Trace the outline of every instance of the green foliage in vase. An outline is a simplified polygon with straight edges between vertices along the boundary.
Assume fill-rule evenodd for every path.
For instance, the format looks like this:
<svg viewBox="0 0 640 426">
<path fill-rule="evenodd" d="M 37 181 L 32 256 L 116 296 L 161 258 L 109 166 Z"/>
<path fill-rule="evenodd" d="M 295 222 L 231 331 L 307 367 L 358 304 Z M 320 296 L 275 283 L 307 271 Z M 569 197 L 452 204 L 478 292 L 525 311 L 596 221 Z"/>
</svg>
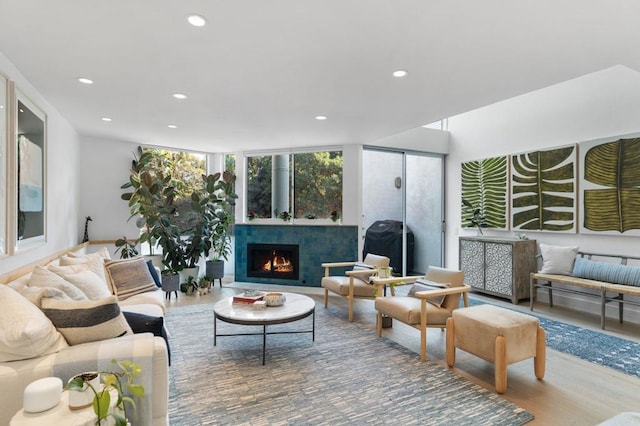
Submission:
<svg viewBox="0 0 640 426">
<path fill-rule="evenodd" d="M 118 371 L 112 371 L 100 372 L 92 374 L 81 374 L 73 377 L 65 387 L 65 390 L 77 391 L 78 392 L 89 391 L 93 393 L 94 397 L 92 406 L 97 418 L 96 425 L 113 424 L 116 426 L 127 426 L 130 420 L 127 414 L 127 404 L 135 410 L 136 406 L 133 398 L 126 395 L 129 394 L 135 397 L 143 397 L 145 392 L 143 385 L 134 383 L 134 379 L 141 374 L 142 370 L 139 365 L 127 360 L 121 361 L 112 360 L 111 363 L 115 366 L 119 367 Z M 94 389 L 89 382 L 98 374 L 99 374 L 104 385 L 101 389 Z M 111 390 L 115 390 L 117 394 L 117 399 L 114 406 L 119 410 L 110 410 L 111 400 Z M 108 417 L 112 417 L 114 422 L 108 423 Z"/>
<path fill-rule="evenodd" d="M 633 139 L 623 139 L 598 145 L 590 149 L 585 155 L 584 178 L 588 181 L 606 188 L 601 189 L 588 189 L 584 191 L 584 227 L 594 231 L 616 231 L 623 232 L 633 229 L 640 229 L 640 166 L 640 138 Z"/>
<path fill-rule="evenodd" d="M 468 227 L 498 228 L 503 229 L 507 227 L 506 221 L 507 193 L 507 156 L 498 157 L 462 163 L 462 169 L 461 173 L 463 206 L 462 211 L 462 227 Z"/>
<path fill-rule="evenodd" d="M 573 229 L 575 225 L 574 209 L 575 203 L 574 189 L 575 185 L 575 176 L 574 172 L 575 160 L 570 158 L 575 152 L 575 146 L 561 148 L 516 155 L 512 157 L 513 172 L 512 181 L 513 200 L 512 205 L 514 209 L 513 220 L 513 229 L 555 231 L 567 231 Z"/>
</svg>

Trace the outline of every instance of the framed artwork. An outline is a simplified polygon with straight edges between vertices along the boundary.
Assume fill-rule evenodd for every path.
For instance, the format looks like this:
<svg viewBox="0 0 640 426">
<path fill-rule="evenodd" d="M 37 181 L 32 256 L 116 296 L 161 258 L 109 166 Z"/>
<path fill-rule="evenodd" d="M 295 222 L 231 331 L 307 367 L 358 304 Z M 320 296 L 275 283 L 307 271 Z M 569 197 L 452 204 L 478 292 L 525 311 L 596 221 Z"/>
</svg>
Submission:
<svg viewBox="0 0 640 426">
<path fill-rule="evenodd" d="M 580 233 L 586 233 L 608 235 L 639 236 L 640 230 L 640 134 L 602 139 L 580 143 L 581 171 L 580 181 L 581 201 L 581 216 Z"/>
<path fill-rule="evenodd" d="M 499 230 L 508 230 L 508 156 L 501 156 L 481 160 L 465 162 L 461 164 L 462 207 L 461 212 L 461 227 L 466 228 L 479 226 L 483 228 L 489 228 Z"/>
<path fill-rule="evenodd" d="M 576 198 L 577 144 L 567 146 L 512 155 L 511 160 L 512 173 L 511 178 L 511 215 L 512 231 L 543 231 L 573 233 L 577 232 L 577 202 Z"/>
<path fill-rule="evenodd" d="M 8 97 L 7 82 L 9 81 L 0 73 L 0 257 L 7 254 L 7 240 L 6 236 L 8 211 L 7 206 L 7 195 L 6 191 L 7 185 L 8 166 L 7 155 L 7 142 L 6 137 L 7 133 L 8 113 L 7 101 Z"/>
<path fill-rule="evenodd" d="M 46 175 L 45 171 L 46 157 L 46 114 L 20 92 L 16 90 L 16 104 L 15 151 L 16 171 L 15 178 L 16 204 L 15 208 L 16 220 L 15 233 L 16 249 L 20 249 L 45 242 L 46 210 Z"/>
</svg>

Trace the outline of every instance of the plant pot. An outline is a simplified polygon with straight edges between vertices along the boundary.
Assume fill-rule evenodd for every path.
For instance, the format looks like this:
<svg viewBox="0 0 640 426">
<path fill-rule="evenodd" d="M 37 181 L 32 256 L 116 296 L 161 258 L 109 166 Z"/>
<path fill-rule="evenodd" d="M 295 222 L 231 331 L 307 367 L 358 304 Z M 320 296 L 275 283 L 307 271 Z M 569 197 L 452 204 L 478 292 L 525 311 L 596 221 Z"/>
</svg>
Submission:
<svg viewBox="0 0 640 426">
<path fill-rule="evenodd" d="M 199 271 L 199 267 L 195 266 L 197 267 L 191 268 L 185 268 L 179 273 L 180 275 L 180 282 L 183 283 L 187 282 L 189 276 L 192 276 L 194 281 L 196 281 L 198 277 Z"/>
<path fill-rule="evenodd" d="M 199 287 L 198 290 L 200 296 L 202 296 L 206 294 L 207 294 L 208 290 L 207 287 Z"/>
<path fill-rule="evenodd" d="M 86 376 L 82 391 L 68 390 L 68 404 L 70 409 L 73 410 L 83 409 L 92 405 L 95 396 L 94 391 L 89 388 L 89 383 L 97 393 L 100 389 L 100 375 L 96 372 L 88 372 L 77 375 L 71 378 L 70 381 L 79 376 Z"/>
<path fill-rule="evenodd" d="M 206 262 L 206 276 L 212 280 L 217 279 L 222 279 L 224 276 L 224 260 L 212 260 Z"/>
<path fill-rule="evenodd" d="M 177 292 L 180 288 L 180 278 L 177 273 L 171 274 L 165 274 L 167 273 L 161 275 L 162 283 L 162 289 L 167 293 L 175 291 Z"/>
</svg>

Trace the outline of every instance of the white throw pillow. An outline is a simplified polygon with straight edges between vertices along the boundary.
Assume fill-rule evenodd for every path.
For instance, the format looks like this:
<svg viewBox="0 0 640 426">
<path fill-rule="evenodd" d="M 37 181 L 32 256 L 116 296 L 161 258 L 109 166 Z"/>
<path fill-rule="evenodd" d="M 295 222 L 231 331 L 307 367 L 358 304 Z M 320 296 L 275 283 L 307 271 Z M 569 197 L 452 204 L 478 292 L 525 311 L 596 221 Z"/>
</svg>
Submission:
<svg viewBox="0 0 640 426">
<path fill-rule="evenodd" d="M 87 300 L 86 295 L 77 287 L 73 284 L 67 281 L 53 272 L 44 267 L 38 265 L 34 269 L 29 280 L 28 286 L 31 287 L 48 288 L 46 287 L 55 288 L 64 292 L 70 299 L 77 300 Z"/>
<path fill-rule="evenodd" d="M 543 265 L 539 273 L 567 275 L 572 275 L 574 262 L 579 249 L 578 246 L 573 246 L 569 247 L 563 246 L 555 246 L 539 243 L 540 249 L 543 261 Z"/>
<path fill-rule="evenodd" d="M 95 273 L 100 277 L 107 283 L 106 271 L 105 273 L 104 265 L 105 259 L 100 256 L 93 256 L 89 255 L 81 257 L 74 257 L 67 255 L 61 257 L 59 262 L 59 266 L 84 265 L 89 265 L 89 269 Z"/>
<path fill-rule="evenodd" d="M 64 336 L 70 345 L 74 345 L 113 338 L 133 333 L 121 311 L 115 296 L 110 296 L 99 300 L 71 301 L 48 299 L 42 299 L 42 310 L 55 326 L 58 331 Z"/>
<path fill-rule="evenodd" d="M 110 260 L 111 258 L 109 251 L 106 247 L 102 247 L 102 248 L 95 252 L 91 253 L 87 253 L 67 252 L 67 256 L 75 258 L 98 258 L 101 260 Z"/>
<path fill-rule="evenodd" d="M 96 300 L 112 295 L 107 286 L 106 281 L 91 270 L 89 263 L 85 264 L 62 266 L 49 266 L 48 269 L 54 273 L 77 287 L 91 300 Z"/>
<path fill-rule="evenodd" d="M 0 362 L 28 359 L 56 352 L 69 345 L 55 328 L 49 319 L 35 305 L 11 288 L 5 285 L 0 285 L 0 303 L 2 307 L 0 311 Z"/>
</svg>

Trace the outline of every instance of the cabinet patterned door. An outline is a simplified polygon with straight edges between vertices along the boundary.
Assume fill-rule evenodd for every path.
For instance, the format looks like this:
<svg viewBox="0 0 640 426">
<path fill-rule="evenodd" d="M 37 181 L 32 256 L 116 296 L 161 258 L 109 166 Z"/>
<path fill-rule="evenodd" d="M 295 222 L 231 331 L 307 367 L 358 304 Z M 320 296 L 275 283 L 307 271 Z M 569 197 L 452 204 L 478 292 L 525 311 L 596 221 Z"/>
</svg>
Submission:
<svg viewBox="0 0 640 426">
<path fill-rule="evenodd" d="M 465 275 L 464 282 L 472 287 L 484 289 L 484 243 L 479 241 L 460 240 L 460 268 Z"/>
<path fill-rule="evenodd" d="M 513 293 L 513 245 L 509 244 L 491 243 L 486 243 L 485 247 L 486 265 L 486 276 L 485 289 L 491 291 L 501 294 L 511 296 Z"/>
</svg>

